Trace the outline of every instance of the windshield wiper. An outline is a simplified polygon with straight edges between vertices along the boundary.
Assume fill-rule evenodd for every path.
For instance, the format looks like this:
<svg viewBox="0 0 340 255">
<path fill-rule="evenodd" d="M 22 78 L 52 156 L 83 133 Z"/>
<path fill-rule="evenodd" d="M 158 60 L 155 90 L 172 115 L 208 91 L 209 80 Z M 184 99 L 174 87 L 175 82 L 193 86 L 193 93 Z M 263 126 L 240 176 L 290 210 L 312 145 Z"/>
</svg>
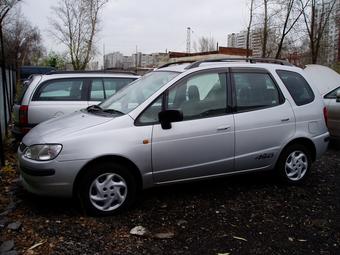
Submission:
<svg viewBox="0 0 340 255">
<path fill-rule="evenodd" d="M 126 114 L 122 112 L 114 109 L 103 109 L 98 105 L 92 105 L 88 107 L 85 109 L 89 112 L 96 113 L 100 113 L 98 114 L 102 113 L 115 114 L 123 115 Z"/>
<path fill-rule="evenodd" d="M 88 107 L 85 109 L 89 112 L 102 112 L 103 110 L 100 106 L 96 105 L 92 105 Z"/>
<path fill-rule="evenodd" d="M 114 109 L 105 109 L 101 111 L 104 111 L 102 112 L 114 114 L 124 115 L 125 113 L 122 112 Z"/>
</svg>

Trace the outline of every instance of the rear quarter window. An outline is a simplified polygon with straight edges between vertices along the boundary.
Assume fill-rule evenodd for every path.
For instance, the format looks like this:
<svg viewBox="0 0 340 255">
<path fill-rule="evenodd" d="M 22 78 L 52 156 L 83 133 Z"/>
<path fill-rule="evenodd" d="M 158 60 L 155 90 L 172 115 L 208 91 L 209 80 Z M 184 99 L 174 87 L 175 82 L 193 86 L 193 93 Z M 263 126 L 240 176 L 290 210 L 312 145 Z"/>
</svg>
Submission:
<svg viewBox="0 0 340 255">
<path fill-rule="evenodd" d="M 326 95 L 325 94 L 324 98 L 329 99 L 336 99 L 337 92 L 340 91 L 340 87 L 339 87 L 334 90 L 330 92 Z"/>
<path fill-rule="evenodd" d="M 16 104 L 21 105 L 26 92 L 31 82 L 29 83 L 28 83 L 25 85 L 21 85 L 19 89 L 16 101 Z"/>
<path fill-rule="evenodd" d="M 310 86 L 304 78 L 298 73 L 291 71 L 281 70 L 277 70 L 276 72 L 282 81 L 292 97 L 295 103 L 295 104 L 299 106 L 308 104 L 314 101 L 315 96 Z"/>
</svg>

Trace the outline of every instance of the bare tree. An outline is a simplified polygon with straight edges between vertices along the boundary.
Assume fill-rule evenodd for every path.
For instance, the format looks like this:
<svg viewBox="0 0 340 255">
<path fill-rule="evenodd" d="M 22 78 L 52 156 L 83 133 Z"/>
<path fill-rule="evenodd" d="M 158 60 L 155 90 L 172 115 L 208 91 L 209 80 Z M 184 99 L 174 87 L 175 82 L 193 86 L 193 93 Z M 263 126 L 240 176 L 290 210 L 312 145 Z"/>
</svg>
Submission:
<svg viewBox="0 0 340 255">
<path fill-rule="evenodd" d="M 254 17 L 256 18 L 255 23 L 255 30 L 254 32 L 260 37 L 261 41 L 261 57 L 266 58 L 264 57 L 268 57 L 273 50 L 272 46 L 276 45 L 272 43 L 274 34 L 273 33 L 272 20 L 277 14 L 277 10 L 273 7 L 275 2 L 273 1 L 275 0 L 259 0 L 254 2 L 256 3 L 255 7 L 256 11 L 254 13 Z"/>
<path fill-rule="evenodd" d="M 259 43 L 259 39 L 261 44 L 255 47 L 260 47 L 260 56 L 264 58 L 269 56 L 267 55 L 274 50 L 271 48 L 274 44 L 269 45 L 271 40 L 273 40 L 272 35 L 270 38 L 270 31 L 272 31 L 271 24 L 270 26 L 272 17 L 276 14 L 273 7 L 274 3 L 274 0 L 250 0 L 250 10 L 249 14 L 250 16 L 247 31 L 246 48 L 248 49 L 254 47 L 252 39 L 255 39 L 255 43 Z"/>
<path fill-rule="evenodd" d="M 310 0 L 303 2 L 303 0 L 298 1 L 294 0 L 284 0 L 279 4 L 279 8 L 284 11 L 283 20 L 283 25 L 281 26 L 279 39 L 278 46 L 276 53 L 275 58 L 280 58 L 283 45 L 284 41 L 286 37 L 294 27 L 299 20 L 301 16 L 304 12 Z M 297 5 L 301 4 L 301 6 Z"/>
<path fill-rule="evenodd" d="M 263 0 L 264 9 L 263 22 L 262 39 L 262 56 L 263 58 L 266 57 L 267 50 L 268 36 L 268 24 L 269 20 L 268 15 L 268 4 L 269 0 Z"/>
<path fill-rule="evenodd" d="M 254 5 L 254 0 L 250 0 L 250 4 L 249 17 L 249 21 L 247 29 L 246 47 L 247 51 L 247 58 L 249 57 L 250 43 L 250 35 L 252 24 L 253 19 Z"/>
<path fill-rule="evenodd" d="M 56 16 L 51 23 L 53 29 L 51 32 L 57 39 L 67 47 L 71 62 L 75 70 L 84 70 L 94 54 L 94 40 L 95 36 L 98 31 L 99 17 L 100 12 L 108 0 L 60 0 L 58 6 L 53 7 Z"/>
<path fill-rule="evenodd" d="M 311 59 L 311 63 L 317 63 L 319 58 L 320 50 L 322 45 L 322 41 L 325 31 L 326 27 L 328 23 L 332 12 L 336 3 L 336 0 L 324 1 L 326 0 L 311 0 L 309 4 L 309 11 L 304 10 L 303 13 L 304 20 L 308 34 Z M 302 0 L 299 1 L 302 2 Z"/>
<path fill-rule="evenodd" d="M 18 71 L 21 65 L 37 65 L 42 57 L 44 53 L 44 48 L 42 45 L 40 32 L 37 27 L 33 27 L 27 19 L 21 13 L 20 9 L 16 9 L 12 14 L 4 25 L 4 38 L 5 56 L 7 64 L 10 64 L 15 66 Z M 19 75 L 19 72 L 16 73 Z"/>
<path fill-rule="evenodd" d="M 6 71 L 5 70 L 6 66 L 5 51 L 4 43 L 3 30 L 3 24 L 6 17 L 8 13 L 19 1 L 20 0 L 1 0 L 0 3 L 0 32 L 1 54 L 1 65 L 2 87 L 2 91 L 4 96 L 4 100 L 3 101 L 4 105 L 5 127 L 5 134 L 7 135 L 8 131 L 7 124 L 7 118 L 6 103 L 8 107 L 9 110 L 10 108 L 10 99 L 7 87 Z M 0 148 L 1 160 L 1 165 L 5 164 L 4 163 L 4 160 L 2 148 Z M 2 147 L 2 143 L 1 122 L 0 125 L 0 147 Z M 11 120 L 11 114 L 9 114 L 9 120 Z"/>
<path fill-rule="evenodd" d="M 204 52 L 215 51 L 217 47 L 217 44 L 214 38 L 210 37 L 211 38 L 203 36 L 198 39 L 197 44 L 195 41 L 194 44 L 194 50 L 197 52 Z"/>
</svg>

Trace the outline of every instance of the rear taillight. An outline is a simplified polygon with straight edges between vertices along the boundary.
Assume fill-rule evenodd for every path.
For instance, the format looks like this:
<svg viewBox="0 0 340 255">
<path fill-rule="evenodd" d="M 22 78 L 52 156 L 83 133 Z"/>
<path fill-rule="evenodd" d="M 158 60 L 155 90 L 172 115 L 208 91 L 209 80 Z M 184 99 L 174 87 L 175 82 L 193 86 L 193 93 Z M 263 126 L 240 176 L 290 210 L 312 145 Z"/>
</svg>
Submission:
<svg viewBox="0 0 340 255">
<path fill-rule="evenodd" d="M 21 126 L 29 124 L 28 123 L 28 106 L 26 105 L 21 105 L 19 109 L 19 123 Z"/>
<path fill-rule="evenodd" d="M 324 117 L 326 125 L 328 126 L 328 111 L 326 107 L 324 107 L 323 110 Z"/>
</svg>

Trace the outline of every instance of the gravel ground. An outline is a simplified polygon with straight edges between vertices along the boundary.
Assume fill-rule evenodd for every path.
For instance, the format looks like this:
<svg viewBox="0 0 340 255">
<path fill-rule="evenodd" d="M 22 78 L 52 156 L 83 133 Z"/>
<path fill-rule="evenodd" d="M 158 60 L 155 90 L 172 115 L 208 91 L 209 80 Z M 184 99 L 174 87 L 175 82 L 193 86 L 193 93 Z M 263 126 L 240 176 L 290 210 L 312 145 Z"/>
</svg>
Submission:
<svg viewBox="0 0 340 255">
<path fill-rule="evenodd" d="M 340 146 L 331 146 L 327 153 L 314 164 L 311 176 L 303 186 L 286 186 L 275 181 L 269 173 L 251 174 L 208 181 L 165 187 L 144 191 L 135 207 L 123 214 L 114 217 L 92 218 L 83 215 L 73 200 L 37 197 L 29 194 L 21 188 L 15 168 L 15 155 L 11 149 L 7 149 L 8 159 L 7 166 L 2 169 L 2 179 L 0 188 L 0 254 L 231 254 L 340 254 Z M 130 230 L 137 226 L 142 226 L 146 232 L 141 236 L 130 234 Z"/>
</svg>

